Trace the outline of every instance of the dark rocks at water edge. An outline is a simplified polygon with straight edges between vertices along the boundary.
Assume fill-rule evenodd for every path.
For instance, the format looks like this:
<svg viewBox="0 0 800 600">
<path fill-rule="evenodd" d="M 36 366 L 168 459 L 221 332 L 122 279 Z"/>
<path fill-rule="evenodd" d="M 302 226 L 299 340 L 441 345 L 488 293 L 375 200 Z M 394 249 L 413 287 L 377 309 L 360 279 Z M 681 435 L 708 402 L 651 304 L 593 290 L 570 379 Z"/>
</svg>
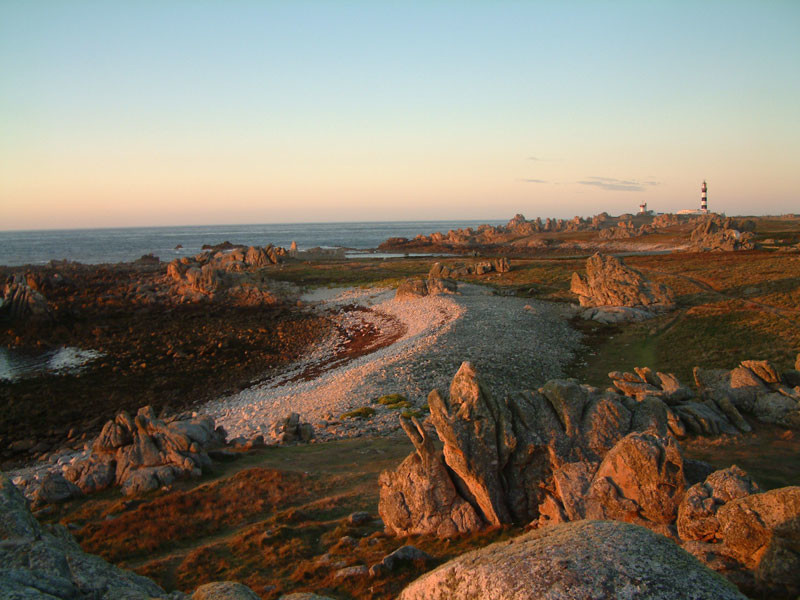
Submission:
<svg viewBox="0 0 800 600">
<path fill-rule="evenodd" d="M 476 598 L 491 598 L 497 600 L 554 600 L 558 599 L 585 600 L 600 598 L 644 598 L 652 600 L 683 600 L 689 598 L 700 600 L 742 600 L 746 598 L 729 582 L 709 569 L 669 540 L 641 527 L 619 522 L 583 521 L 545 528 L 465 554 L 424 575 L 406 587 L 399 596 L 399 600 L 464 600 Z"/>
<path fill-rule="evenodd" d="M 481 385 L 471 364 L 464 363 L 451 384 L 449 398 L 433 390 L 429 396 L 430 418 L 444 449 L 439 450 L 426 430 L 418 421 L 401 421 L 416 449 L 396 470 L 381 473 L 379 511 L 388 532 L 395 535 L 431 535 L 447 537 L 512 523 L 540 527 L 585 519 L 619 520 L 639 524 L 682 544 L 687 550 L 746 589 L 788 597 L 800 592 L 800 529 L 800 487 L 788 487 L 761 493 L 747 474 L 734 467 L 716 472 L 710 465 L 685 459 L 674 436 L 686 434 L 682 419 L 656 394 L 636 398 L 567 381 L 551 380 L 540 389 L 497 400 Z M 715 417 L 734 429 L 719 410 Z"/>
<path fill-rule="evenodd" d="M 183 301 L 193 302 L 206 300 L 234 302 L 247 305 L 269 304 L 277 301 L 275 294 L 266 289 L 264 280 L 257 276 L 258 270 L 281 263 L 288 254 L 284 248 L 269 245 L 265 247 L 253 246 L 249 247 L 237 246 L 226 242 L 217 246 L 207 247 L 206 251 L 192 258 L 187 257 L 173 260 L 167 267 L 167 279 L 172 285 L 172 293 Z"/>
</svg>

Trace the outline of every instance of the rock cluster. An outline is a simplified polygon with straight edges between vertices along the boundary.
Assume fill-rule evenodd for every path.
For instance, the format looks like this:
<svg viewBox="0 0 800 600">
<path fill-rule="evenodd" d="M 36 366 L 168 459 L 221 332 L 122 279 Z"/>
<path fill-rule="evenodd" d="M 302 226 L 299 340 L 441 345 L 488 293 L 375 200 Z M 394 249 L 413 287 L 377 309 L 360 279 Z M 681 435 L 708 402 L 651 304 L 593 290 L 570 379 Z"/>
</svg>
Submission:
<svg viewBox="0 0 800 600">
<path fill-rule="evenodd" d="M 43 319 L 49 317 L 49 308 L 46 298 L 34 287 L 30 286 L 22 276 L 16 275 L 4 285 L 0 299 L 0 319 L 6 319 L 12 321 L 23 321 L 29 319 Z"/>
<path fill-rule="evenodd" d="M 746 360 L 733 370 L 694 368 L 695 382 L 702 398 L 716 403 L 721 406 L 731 406 L 735 410 L 752 415 L 761 422 L 770 423 L 792 428 L 800 428 L 800 370 L 796 364 L 796 370 L 779 373 L 769 361 Z"/>
<path fill-rule="evenodd" d="M 638 227 L 631 221 L 621 221 L 618 222 L 616 227 L 612 227 L 601 230 L 599 234 L 600 239 L 605 240 L 629 239 L 643 236 L 655 231 L 655 227 L 650 224 L 644 224 Z"/>
<path fill-rule="evenodd" d="M 491 598 L 499 600 L 553 600 L 567 598 L 578 600 L 601 598 L 646 598 L 656 600 L 682 600 L 688 598 L 714 600 L 745 598 L 733 585 L 668 540 L 643 528 L 619 522 L 582 521 L 541 529 L 461 555 L 414 581 L 402 591 L 398 600 L 464 600 L 476 598 Z"/>
<path fill-rule="evenodd" d="M 669 416 L 670 432 L 677 437 L 683 437 L 688 434 L 704 435 L 735 434 L 740 431 L 747 432 L 752 429 L 737 408 L 720 396 L 717 400 L 710 398 L 703 399 L 691 389 L 682 385 L 675 375 L 658 372 L 654 373 L 648 368 L 636 367 L 634 373 L 610 372 L 609 376 L 615 389 L 627 396 L 640 402 L 655 398 L 663 402 L 670 412 Z"/>
<path fill-rule="evenodd" d="M 574 272 L 572 276 L 570 291 L 578 296 L 581 307 L 586 309 L 581 314 L 584 318 L 597 320 L 603 322 L 615 322 L 623 320 L 639 320 L 652 317 L 656 312 L 668 310 L 674 307 L 674 296 L 672 290 L 665 285 L 647 280 L 639 271 L 627 266 L 620 260 L 612 256 L 596 253 L 587 260 L 585 277 Z"/>
<path fill-rule="evenodd" d="M 210 300 L 227 300 L 250 305 L 276 302 L 274 295 L 264 287 L 264 281 L 252 275 L 253 272 L 268 266 L 279 264 L 287 254 L 285 249 L 269 245 L 265 247 L 253 246 L 249 247 L 237 246 L 226 243 L 214 247 L 192 258 L 186 257 L 174 260 L 167 266 L 167 281 L 172 282 L 174 295 L 184 297 L 187 301 Z"/>
<path fill-rule="evenodd" d="M 270 435 L 278 444 L 288 444 L 300 442 L 306 443 L 310 441 L 314 438 L 314 431 L 313 426 L 309 423 L 301 422 L 299 413 L 291 413 L 287 418 L 275 422 L 271 427 Z"/>
<path fill-rule="evenodd" d="M 755 237 L 753 233 L 756 224 L 752 220 L 740 221 L 715 215 L 709 218 L 701 220 L 691 233 L 691 248 L 698 251 L 724 251 L 751 250 L 755 248 Z"/>
<path fill-rule="evenodd" d="M 454 293 L 458 290 L 455 278 L 473 274 L 482 275 L 493 272 L 504 273 L 511 271 L 508 258 L 502 257 L 497 259 L 478 262 L 472 265 L 450 266 L 442 264 L 438 262 L 434 263 L 425 279 L 408 279 L 399 286 L 396 293 L 396 299 L 412 298 L 447 293 Z"/>
<path fill-rule="evenodd" d="M 94 444 L 89 458 L 63 466 L 63 478 L 75 485 L 82 493 L 91 493 L 113 485 L 121 485 L 123 494 L 132 495 L 147 492 L 172 483 L 177 478 L 188 476 L 199 476 L 203 469 L 210 467 L 211 461 L 206 451 L 214 445 L 224 442 L 224 432 L 215 429 L 213 420 L 208 417 L 194 417 L 186 415 L 161 420 L 156 417 L 151 407 L 147 406 L 139 410 L 135 418 L 124 412 L 119 413 L 115 419 L 107 422 Z"/>
<path fill-rule="evenodd" d="M 639 399 L 610 391 L 604 392 L 569 381 L 551 380 L 540 389 L 497 401 L 481 386 L 471 365 L 465 362 L 453 380 L 448 399 L 434 390 L 428 398 L 432 421 L 444 449 L 438 450 L 421 423 L 401 421 L 416 449 L 395 471 L 381 473 L 379 511 L 388 532 L 395 535 L 416 534 L 450 536 L 508 523 L 531 523 L 539 527 L 584 519 L 618 520 L 637 524 L 692 546 L 688 548 L 712 566 L 730 572 L 759 589 L 774 585 L 783 590 L 795 589 L 796 575 L 777 575 L 783 560 L 800 569 L 800 552 L 785 549 L 800 542 L 798 487 L 772 491 L 770 497 L 760 494 L 746 475 L 735 469 L 716 473 L 707 465 L 684 459 L 672 433 L 682 425 L 665 401 L 685 396 L 679 385 L 663 384 L 661 397 L 646 394 Z M 715 530 L 711 518 L 721 519 L 715 508 L 723 498 L 735 498 L 730 501 L 759 509 L 737 511 L 737 527 L 721 523 Z M 735 528 L 760 528 L 761 554 L 746 561 Z M 713 539 L 703 532 L 702 554 L 697 547 L 697 532 L 715 531 Z M 705 525 L 691 525 L 705 509 Z M 716 493 L 715 489 L 745 491 L 743 496 L 734 491 Z"/>
<path fill-rule="evenodd" d="M 117 567 L 96 556 L 84 553 L 66 529 L 60 525 L 44 527 L 28 511 L 26 499 L 4 474 L 0 471 L 0 598 L 18 600 L 110 600 L 144 598 L 172 600 L 189 600 L 189 596 L 181 592 L 167 592 L 147 578 Z M 228 582 L 218 582 L 204 585 L 193 595 L 193 599 L 248 600 L 258 597 L 244 585 Z"/>
</svg>

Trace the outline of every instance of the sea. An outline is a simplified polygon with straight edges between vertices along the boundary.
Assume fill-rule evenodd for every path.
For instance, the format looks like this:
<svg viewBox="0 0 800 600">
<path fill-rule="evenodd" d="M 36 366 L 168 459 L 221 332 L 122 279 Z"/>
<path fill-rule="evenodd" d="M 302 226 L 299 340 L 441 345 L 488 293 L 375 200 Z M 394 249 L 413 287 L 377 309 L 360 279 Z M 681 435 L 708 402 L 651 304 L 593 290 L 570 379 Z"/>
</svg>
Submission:
<svg viewBox="0 0 800 600">
<path fill-rule="evenodd" d="M 300 251 L 316 247 L 346 249 L 349 258 L 389 256 L 370 252 L 389 237 L 403 237 L 412 238 L 416 235 L 469 227 L 475 228 L 484 223 L 495 225 L 505 224 L 507 220 L 463 221 L 414 221 L 315 223 L 157 227 L 25 231 L 0 231 L 0 265 L 12 266 L 45 264 L 52 260 L 66 260 L 89 264 L 129 262 L 151 253 L 166 262 L 185 256 L 193 256 L 200 252 L 204 244 L 213 245 L 228 241 L 234 244 L 265 246 L 271 244 L 288 248 L 295 241 Z"/>
</svg>

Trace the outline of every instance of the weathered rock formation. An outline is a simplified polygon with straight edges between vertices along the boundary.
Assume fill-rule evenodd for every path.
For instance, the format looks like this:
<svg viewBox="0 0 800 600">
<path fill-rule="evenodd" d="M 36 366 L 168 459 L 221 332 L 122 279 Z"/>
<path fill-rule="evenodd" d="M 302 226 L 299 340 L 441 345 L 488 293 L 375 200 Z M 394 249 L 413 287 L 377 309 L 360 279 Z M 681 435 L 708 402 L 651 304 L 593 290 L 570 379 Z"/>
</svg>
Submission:
<svg viewBox="0 0 800 600">
<path fill-rule="evenodd" d="M 177 478 L 189 476 L 199 476 L 203 469 L 210 467 L 211 461 L 206 451 L 209 447 L 224 442 L 224 432 L 215 429 L 213 420 L 209 417 L 193 417 L 186 415 L 165 419 L 156 418 L 152 408 L 148 406 L 139 410 L 135 418 L 124 412 L 119 413 L 115 419 L 107 422 L 93 445 L 91 455 L 85 459 L 63 467 L 63 478 L 76 485 L 83 493 L 91 493 L 113 485 L 121 485 L 123 494 L 132 495 L 147 492 L 172 483 Z"/>
<path fill-rule="evenodd" d="M 570 290 L 578 296 L 581 307 L 587 308 L 582 313 L 582 317 L 608 322 L 624 320 L 639 320 L 653 316 L 657 312 L 674 308 L 674 296 L 670 288 L 662 284 L 649 281 L 637 270 L 626 266 L 622 261 L 614 257 L 596 253 L 587 260 L 585 277 L 573 272 Z"/>
<path fill-rule="evenodd" d="M 739 412 L 751 415 L 762 422 L 776 424 L 791 428 L 800 428 L 800 382 L 796 376 L 796 371 L 791 371 L 781 374 L 767 361 L 747 360 L 732 370 L 694 368 L 694 377 L 700 396 L 707 401 L 712 401 L 721 406 L 728 406 Z"/>
<path fill-rule="evenodd" d="M 657 398 L 665 403 L 670 409 L 669 422 L 670 432 L 677 437 L 683 437 L 688 434 L 705 435 L 732 434 L 751 431 L 750 426 L 735 406 L 721 396 L 717 399 L 704 398 L 693 390 L 685 386 L 672 374 L 667 374 L 637 367 L 634 373 L 610 372 L 609 376 L 614 387 L 623 394 L 640 402 L 647 401 L 652 398 Z"/>
<path fill-rule="evenodd" d="M 516 395 L 502 401 L 493 398 L 481 385 L 471 364 L 465 362 L 455 376 L 447 399 L 435 390 L 429 396 L 431 419 L 445 448 L 438 452 L 421 425 L 400 421 L 417 449 L 395 473 L 386 472 L 381 475 L 380 513 L 389 532 L 399 535 L 435 533 L 442 535 L 462 533 L 501 523 L 526 523 L 539 519 L 560 521 L 570 514 L 575 518 L 583 518 L 583 503 L 572 499 L 586 492 L 603 457 L 630 432 L 653 429 L 663 436 L 668 430 L 668 408 L 660 401 L 637 402 L 620 395 L 566 381 L 552 380 L 539 390 Z"/>
<path fill-rule="evenodd" d="M 491 598 L 497 600 L 551 600 L 559 599 L 587 600 L 597 598 L 646 598 L 656 600 L 681 600 L 688 598 L 714 600 L 745 598 L 733 585 L 668 540 L 641 527 L 617 522 L 581 521 L 533 531 L 508 541 L 500 542 L 460 556 L 424 575 L 406 587 L 400 595 L 398 600 L 464 600 L 476 598 Z"/>
<path fill-rule="evenodd" d="M 117 567 L 96 556 L 84 553 L 64 526 L 43 526 L 31 515 L 25 498 L 4 474 L 0 471 L 0 597 L 4 600 L 111 600 L 149 598 L 155 599 L 184 600 L 190 597 L 180 592 L 167 592 L 147 578 Z M 229 582 L 202 585 L 192 598 L 196 600 L 248 600 L 258 597 L 246 586 Z"/>
<path fill-rule="evenodd" d="M 49 315 L 49 307 L 46 299 L 35 287 L 31 287 L 22 275 L 15 275 L 12 280 L 7 282 L 2 289 L 2 296 L 0 296 L 0 319 L 6 319 L 12 321 L 23 321 L 29 319 L 46 319 Z"/>
<path fill-rule="evenodd" d="M 691 233 L 691 248 L 698 251 L 724 251 L 751 250 L 755 248 L 755 237 L 753 233 L 756 224 L 752 221 L 739 221 L 729 218 L 724 218 L 720 216 L 714 216 L 701 220 Z"/>
<path fill-rule="evenodd" d="M 420 423 L 401 421 L 416 450 L 394 472 L 382 472 L 379 511 L 388 532 L 395 535 L 421 534 L 447 536 L 510 523 L 531 523 L 539 527 L 588 518 L 632 522 L 689 545 L 690 551 L 750 589 L 790 594 L 800 569 L 780 571 L 777 555 L 793 566 L 800 558 L 800 504 L 797 500 L 800 488 L 785 488 L 762 494 L 746 474 L 735 468 L 716 473 L 707 464 L 685 460 L 672 434 L 686 434 L 683 415 L 688 391 L 673 378 L 640 370 L 638 382 L 622 377 L 624 393 L 605 392 L 569 381 L 551 380 L 539 390 L 497 400 L 479 383 L 472 365 L 464 363 L 454 378 L 447 399 L 435 390 L 428 396 L 432 423 L 444 447 L 440 452 Z M 753 555 L 733 526 L 724 525 L 721 516 L 732 510 L 720 506 L 743 506 L 736 514 L 738 529 L 757 529 L 758 551 Z M 716 408 L 709 423 L 717 419 L 735 432 L 725 415 Z M 690 414 L 703 416 L 699 407 Z"/>
</svg>

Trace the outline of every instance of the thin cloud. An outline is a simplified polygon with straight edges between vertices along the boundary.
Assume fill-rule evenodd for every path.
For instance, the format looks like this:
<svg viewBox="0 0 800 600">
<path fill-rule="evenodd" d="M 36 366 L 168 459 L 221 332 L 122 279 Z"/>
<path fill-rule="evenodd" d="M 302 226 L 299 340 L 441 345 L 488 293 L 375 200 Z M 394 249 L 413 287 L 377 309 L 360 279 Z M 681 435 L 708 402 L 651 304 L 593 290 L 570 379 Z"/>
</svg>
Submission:
<svg viewBox="0 0 800 600">
<path fill-rule="evenodd" d="M 659 185 L 659 182 L 651 181 L 642 182 L 635 180 L 625 180 L 607 177 L 593 176 L 577 182 L 582 185 L 592 186 L 609 191 L 619 191 L 640 192 L 645 190 L 645 186 L 652 186 Z"/>
<path fill-rule="evenodd" d="M 549 183 L 548 181 L 539 179 L 533 179 L 525 178 L 520 181 L 522 181 L 528 183 L 535 183 L 544 184 Z"/>
</svg>

